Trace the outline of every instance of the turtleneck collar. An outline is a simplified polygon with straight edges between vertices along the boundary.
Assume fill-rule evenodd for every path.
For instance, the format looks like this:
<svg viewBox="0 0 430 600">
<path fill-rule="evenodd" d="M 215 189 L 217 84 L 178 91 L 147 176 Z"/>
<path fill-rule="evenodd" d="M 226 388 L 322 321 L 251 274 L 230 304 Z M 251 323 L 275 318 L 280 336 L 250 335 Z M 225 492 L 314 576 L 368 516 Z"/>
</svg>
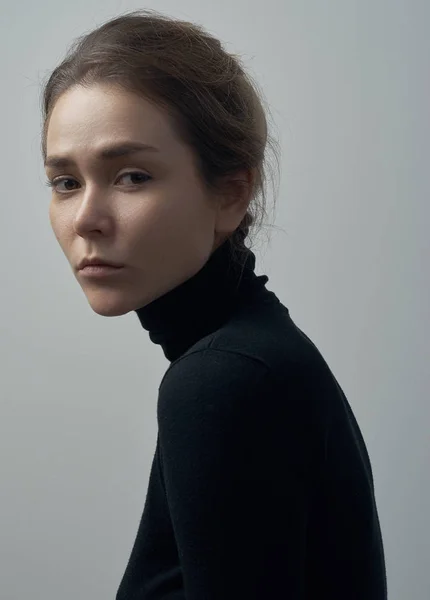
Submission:
<svg viewBox="0 0 430 600">
<path fill-rule="evenodd" d="M 200 339 L 219 328 L 229 317 L 240 302 L 244 301 L 264 287 L 268 280 L 266 275 L 259 276 L 255 275 L 255 254 L 250 250 L 238 261 L 233 258 L 233 251 L 230 239 L 228 239 L 212 253 L 202 269 L 186 281 L 144 307 L 135 310 L 143 328 L 148 331 L 152 342 L 161 346 L 167 359 L 173 361 L 180 357 L 190 347 Z"/>
</svg>

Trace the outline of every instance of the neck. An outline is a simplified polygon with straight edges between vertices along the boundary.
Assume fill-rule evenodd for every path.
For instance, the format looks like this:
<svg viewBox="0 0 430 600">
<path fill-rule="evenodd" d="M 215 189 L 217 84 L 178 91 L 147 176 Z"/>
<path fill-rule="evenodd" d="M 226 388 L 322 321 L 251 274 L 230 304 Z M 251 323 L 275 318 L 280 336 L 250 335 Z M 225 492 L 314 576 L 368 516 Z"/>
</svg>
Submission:
<svg viewBox="0 0 430 600">
<path fill-rule="evenodd" d="M 257 277 L 254 271 L 255 265 L 255 256 L 249 249 L 239 260 L 234 257 L 230 240 L 228 239 L 213 252 L 201 270 L 188 280 L 146 306 L 135 311 L 143 328 L 148 331 L 152 342 L 161 346 L 167 359 L 172 361 L 178 358 L 198 340 L 219 328 L 232 314 L 235 309 L 262 288 L 268 280 L 267 276 Z"/>
</svg>

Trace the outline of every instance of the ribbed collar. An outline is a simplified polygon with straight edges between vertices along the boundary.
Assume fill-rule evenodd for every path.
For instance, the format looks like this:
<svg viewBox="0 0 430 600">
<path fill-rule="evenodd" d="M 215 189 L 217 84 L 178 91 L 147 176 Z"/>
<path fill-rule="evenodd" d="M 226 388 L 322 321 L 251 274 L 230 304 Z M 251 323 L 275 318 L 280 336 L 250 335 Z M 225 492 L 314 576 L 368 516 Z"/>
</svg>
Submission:
<svg viewBox="0 0 430 600">
<path fill-rule="evenodd" d="M 255 275 L 255 254 L 250 250 L 238 260 L 234 259 L 230 239 L 228 239 L 213 252 L 201 270 L 191 278 L 144 307 L 135 310 L 143 328 L 147 330 L 153 343 L 161 345 L 165 356 L 170 361 L 176 360 L 190 347 L 200 339 L 219 328 L 228 319 L 239 304 L 246 301 L 265 286 L 268 280 L 266 275 L 259 276 Z"/>
</svg>

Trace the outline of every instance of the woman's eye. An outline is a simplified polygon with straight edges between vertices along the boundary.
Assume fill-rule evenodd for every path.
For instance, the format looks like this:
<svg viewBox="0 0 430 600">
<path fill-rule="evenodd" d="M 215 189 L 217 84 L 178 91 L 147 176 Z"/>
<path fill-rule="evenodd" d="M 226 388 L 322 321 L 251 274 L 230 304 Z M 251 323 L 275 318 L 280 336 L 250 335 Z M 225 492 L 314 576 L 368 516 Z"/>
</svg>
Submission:
<svg viewBox="0 0 430 600">
<path fill-rule="evenodd" d="M 121 179 L 128 176 L 133 177 L 137 176 L 139 178 L 147 178 L 147 179 L 143 181 L 142 180 L 138 181 L 140 180 L 137 181 L 137 185 L 144 183 L 150 179 L 151 179 L 151 177 L 141 172 L 128 172 L 122 174 L 119 179 Z"/>
<path fill-rule="evenodd" d="M 78 183 L 73 178 L 67 177 L 60 177 L 53 180 L 47 180 L 45 184 L 52 188 L 61 193 L 70 191 L 74 191 L 67 186 L 70 182 Z M 131 185 L 141 185 L 145 183 L 151 179 L 151 177 L 144 173 L 135 171 L 137 172 L 128 172 L 121 175 L 117 181 L 121 180 L 126 177 L 134 178 L 136 180 L 134 182 L 132 181 Z M 63 183 L 66 185 L 66 189 L 59 189 L 58 186 Z"/>
<path fill-rule="evenodd" d="M 58 187 L 57 187 L 60 183 L 74 181 L 70 178 L 59 178 L 52 180 L 48 179 L 46 182 L 46 185 L 58 191 Z M 65 191 L 69 191 L 71 190 L 67 190 Z"/>
</svg>

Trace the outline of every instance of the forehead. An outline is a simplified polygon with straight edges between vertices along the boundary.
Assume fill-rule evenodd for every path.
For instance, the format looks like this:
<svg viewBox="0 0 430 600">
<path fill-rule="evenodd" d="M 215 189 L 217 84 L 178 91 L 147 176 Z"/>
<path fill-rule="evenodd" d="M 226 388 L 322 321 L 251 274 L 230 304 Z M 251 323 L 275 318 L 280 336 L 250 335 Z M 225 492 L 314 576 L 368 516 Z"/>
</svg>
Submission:
<svg viewBox="0 0 430 600">
<path fill-rule="evenodd" d="M 137 139 L 147 144 L 158 147 L 162 151 L 173 151 L 184 148 L 172 127 L 171 121 L 166 112 L 158 108 L 149 100 L 116 87 L 103 85 L 95 85 L 89 88 L 77 86 L 67 91 L 57 100 L 49 120 L 46 139 L 47 153 L 64 154 L 77 150 L 81 152 L 88 151 L 110 144 L 116 140 Z"/>
</svg>

